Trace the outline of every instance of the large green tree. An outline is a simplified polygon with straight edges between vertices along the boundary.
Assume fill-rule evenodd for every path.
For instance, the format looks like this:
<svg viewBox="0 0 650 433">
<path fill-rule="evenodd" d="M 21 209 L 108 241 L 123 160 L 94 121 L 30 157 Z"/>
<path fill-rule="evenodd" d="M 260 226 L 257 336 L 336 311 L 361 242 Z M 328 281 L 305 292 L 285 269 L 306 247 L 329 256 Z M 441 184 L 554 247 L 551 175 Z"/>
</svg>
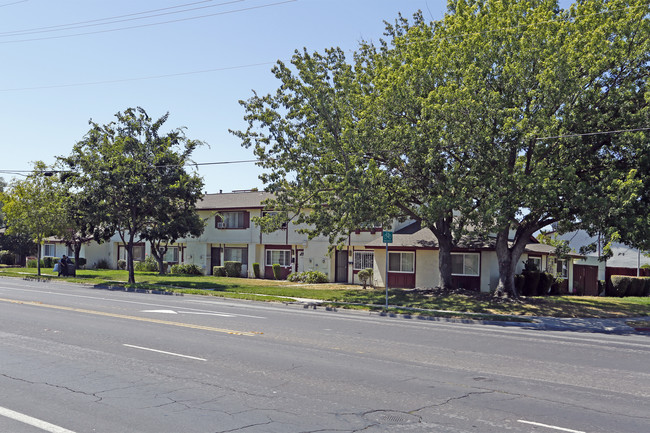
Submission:
<svg viewBox="0 0 650 433">
<path fill-rule="evenodd" d="M 37 244 L 37 270 L 39 277 L 41 273 L 41 247 L 45 238 L 57 234 L 64 221 L 62 201 L 63 194 L 59 183 L 48 167 L 43 162 L 37 161 L 34 165 L 33 171 L 25 179 L 12 181 L 6 192 L 2 193 L 3 211 L 7 228 L 6 233 L 10 235 L 18 235 L 27 236 Z"/>
<path fill-rule="evenodd" d="M 91 224 L 89 228 L 96 238 L 102 238 L 108 233 L 118 233 L 127 253 L 127 266 L 130 284 L 135 283 L 133 256 L 133 245 L 142 235 L 146 229 L 168 218 L 172 210 L 165 206 L 169 199 L 170 188 L 176 187 L 181 189 L 191 184 L 191 192 L 188 199 L 195 201 L 201 197 L 200 190 L 202 182 L 197 176 L 187 174 L 184 167 L 195 148 L 203 143 L 186 138 L 183 127 L 162 134 L 161 130 L 168 117 L 168 113 L 156 120 L 149 117 L 143 108 L 130 108 L 116 114 L 116 120 L 103 126 L 91 121 L 91 128 L 84 138 L 75 145 L 70 156 L 61 159 L 72 171 L 67 180 L 78 195 L 81 203 L 86 203 L 87 221 Z"/>
<path fill-rule="evenodd" d="M 497 291 L 515 293 L 514 275 L 517 264 L 532 234 L 551 223 L 560 221 L 564 226 L 596 220 L 603 207 L 615 208 L 622 200 L 633 199 L 638 183 L 635 159 L 646 142 L 642 131 L 634 135 L 601 133 L 614 130 L 635 129 L 647 125 L 646 103 L 634 103 L 645 98 L 650 34 L 648 30 L 648 4 L 637 0 L 582 1 L 563 11 L 554 1 L 534 0 L 505 1 L 497 0 L 454 1 L 445 20 L 446 37 L 441 48 L 447 50 L 449 71 L 459 71 L 463 74 L 462 88 L 452 93 L 449 100 L 475 104 L 474 116 L 482 122 L 483 128 L 467 142 L 475 156 L 471 170 L 479 179 L 480 187 L 470 192 L 480 205 L 474 224 L 477 231 L 495 234 L 500 276 Z M 446 110 L 447 101 L 439 109 Z"/>
<path fill-rule="evenodd" d="M 451 250 L 463 234 L 465 213 L 472 213 L 472 204 L 460 191 L 468 180 L 464 161 L 470 156 L 459 147 L 441 137 L 444 124 L 429 118 L 424 106 L 428 95 L 443 78 L 430 60 L 427 65 L 435 67 L 425 74 L 422 63 L 411 63 L 417 54 L 384 46 L 377 48 L 364 42 L 350 65 L 341 49 L 330 49 L 323 53 L 296 52 L 292 59 L 293 69 L 281 62 L 272 70 L 281 84 L 275 95 L 255 96 L 241 103 L 246 109 L 247 130 L 234 132 L 246 147 L 254 146 L 260 165 L 268 170 L 263 179 L 276 198 L 268 204 L 280 212 L 275 215 L 295 215 L 298 223 L 306 223 L 311 236 L 327 235 L 333 243 L 341 242 L 353 230 L 370 225 L 390 225 L 394 219 L 416 221 L 436 235 L 440 249 L 439 267 L 442 287 L 451 287 Z M 402 37 L 409 27 L 403 20 L 386 30 L 396 39 Z M 262 220 L 262 226 L 272 230 L 278 225 Z M 425 31 L 421 38 L 431 37 L 431 31 Z"/>
<path fill-rule="evenodd" d="M 198 176 L 186 173 L 183 167 L 187 161 L 185 156 L 180 154 L 170 155 L 166 169 L 161 171 L 161 175 L 157 182 L 156 188 L 160 196 L 156 203 L 157 208 L 155 212 L 156 218 L 151 219 L 148 225 L 142 229 L 141 238 L 150 242 L 152 256 L 157 260 L 160 274 L 165 272 L 163 262 L 170 245 L 176 242 L 179 238 L 200 236 L 203 232 L 205 227 L 205 221 L 198 215 L 196 204 L 203 195 L 202 190 L 203 182 Z M 177 159 L 173 165 L 171 157 Z"/>
<path fill-rule="evenodd" d="M 299 214 L 298 220 L 312 225 L 311 234 L 343 235 L 366 222 L 408 218 L 419 221 L 436 235 L 440 249 L 441 285 L 451 284 L 450 249 L 471 229 L 473 238 L 493 238 L 500 268 L 497 292 L 515 294 L 514 273 L 527 243 L 535 232 L 556 221 L 565 226 L 606 224 L 599 221 L 603 208 L 629 209 L 630 227 L 640 213 L 628 203 L 639 204 L 644 174 L 640 166 L 647 142 L 645 131 L 626 134 L 594 134 L 613 130 L 636 129 L 647 124 L 648 5 L 640 0 L 583 0 L 564 11 L 553 0 L 458 0 L 449 3 L 448 12 L 440 22 L 427 23 L 417 14 L 412 24 L 402 19 L 386 28 L 390 40 L 377 47 L 363 43 L 350 64 L 338 48 L 323 53 L 295 52 L 291 68 L 280 61 L 273 71 L 281 84 L 275 93 L 243 101 L 249 128 L 236 132 L 244 146 L 254 146 L 260 165 L 268 170 L 262 178 L 277 197 L 272 206 Z"/>
</svg>

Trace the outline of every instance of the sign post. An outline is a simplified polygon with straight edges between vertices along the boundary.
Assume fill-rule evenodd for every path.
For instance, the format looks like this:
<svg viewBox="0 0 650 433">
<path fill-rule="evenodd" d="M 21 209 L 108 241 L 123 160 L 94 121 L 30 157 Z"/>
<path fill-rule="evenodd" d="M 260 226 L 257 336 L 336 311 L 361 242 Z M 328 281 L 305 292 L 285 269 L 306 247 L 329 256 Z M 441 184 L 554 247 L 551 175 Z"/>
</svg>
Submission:
<svg viewBox="0 0 650 433">
<path fill-rule="evenodd" d="M 393 231 L 382 231 L 382 239 L 386 246 L 385 281 L 386 292 L 385 301 L 385 311 L 388 312 L 388 287 L 389 289 L 388 278 L 389 257 L 388 248 L 388 244 L 393 242 Z"/>
</svg>

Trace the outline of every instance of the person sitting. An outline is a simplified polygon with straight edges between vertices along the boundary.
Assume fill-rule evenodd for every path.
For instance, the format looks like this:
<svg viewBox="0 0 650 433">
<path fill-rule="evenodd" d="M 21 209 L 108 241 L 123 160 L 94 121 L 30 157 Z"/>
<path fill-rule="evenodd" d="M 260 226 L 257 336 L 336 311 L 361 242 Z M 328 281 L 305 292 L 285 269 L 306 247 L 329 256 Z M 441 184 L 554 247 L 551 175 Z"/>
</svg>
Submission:
<svg viewBox="0 0 650 433">
<path fill-rule="evenodd" d="M 66 277 L 68 276 L 68 260 L 66 255 L 63 255 L 59 263 L 59 276 L 62 275 Z"/>
</svg>

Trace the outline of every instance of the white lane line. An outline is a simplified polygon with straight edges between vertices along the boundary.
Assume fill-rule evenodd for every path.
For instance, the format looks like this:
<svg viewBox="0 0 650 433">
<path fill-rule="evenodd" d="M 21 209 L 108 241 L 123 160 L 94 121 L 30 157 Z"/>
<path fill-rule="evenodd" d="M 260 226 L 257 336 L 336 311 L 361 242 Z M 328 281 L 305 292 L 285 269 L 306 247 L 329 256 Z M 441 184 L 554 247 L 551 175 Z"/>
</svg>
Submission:
<svg viewBox="0 0 650 433">
<path fill-rule="evenodd" d="M 572 433 L 587 433 L 585 432 L 556 426 L 539 423 L 530 421 L 522 420 L 517 420 L 517 422 L 536 426 L 543 427 L 556 430 L 561 431 Z"/>
<path fill-rule="evenodd" d="M 26 424 L 33 426 L 47 432 L 52 433 L 76 433 L 72 431 L 64 428 L 21 413 L 2 407 L 0 407 L 0 415 L 17 421 Z"/>
<path fill-rule="evenodd" d="M 186 314 L 203 315 L 207 315 L 223 317 L 236 317 L 236 315 L 232 314 L 221 313 L 211 312 L 189 311 L 162 310 L 143 310 L 140 312 L 149 313 L 172 314 Z"/>
<path fill-rule="evenodd" d="M 170 352 L 155 349 L 138 346 L 127 344 L 123 344 L 123 346 L 134 348 L 142 350 L 154 352 L 164 354 L 180 357 L 197 360 L 202 361 L 207 361 L 207 359 L 186 355 Z"/>
</svg>

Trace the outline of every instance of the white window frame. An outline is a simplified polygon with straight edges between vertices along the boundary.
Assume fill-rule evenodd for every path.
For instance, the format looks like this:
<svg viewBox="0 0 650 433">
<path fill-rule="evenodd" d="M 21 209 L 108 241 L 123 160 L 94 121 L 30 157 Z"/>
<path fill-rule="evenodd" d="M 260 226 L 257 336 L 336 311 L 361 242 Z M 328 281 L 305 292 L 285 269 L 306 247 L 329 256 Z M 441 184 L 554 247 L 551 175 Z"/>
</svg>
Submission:
<svg viewBox="0 0 650 433">
<path fill-rule="evenodd" d="M 363 270 L 369 268 L 373 269 L 374 265 L 374 251 L 367 251 L 354 251 L 353 270 Z"/>
<path fill-rule="evenodd" d="M 50 243 L 45 243 L 43 246 L 43 256 L 46 257 L 56 257 L 56 244 Z M 52 249 L 52 252 L 47 250 Z M 52 254 L 48 254 L 48 252 L 50 253 Z"/>
<path fill-rule="evenodd" d="M 535 262 L 536 265 L 537 263 L 537 269 L 538 271 L 542 271 L 542 258 L 538 256 L 528 256 L 528 261 Z"/>
<path fill-rule="evenodd" d="M 404 273 L 411 274 L 415 273 L 415 253 L 411 251 L 392 251 L 394 252 L 389 251 L 389 268 L 388 272 L 397 273 Z M 400 269 L 398 270 L 391 269 L 390 255 L 395 255 L 400 254 L 400 259 L 399 261 L 400 265 Z M 412 258 L 411 262 L 412 270 L 403 270 L 403 256 L 411 256 Z"/>
<path fill-rule="evenodd" d="M 452 256 L 462 256 L 463 260 L 463 273 L 453 273 L 453 263 L 452 266 L 452 275 L 455 276 L 480 277 L 480 272 L 481 260 L 480 253 L 451 253 Z M 475 274 L 466 273 L 467 269 L 465 261 L 467 256 L 473 256 L 478 258 L 477 273 Z"/>
<path fill-rule="evenodd" d="M 265 266 L 272 266 L 275 264 L 279 264 L 283 267 L 291 267 L 291 250 L 275 249 L 267 249 L 265 256 Z"/>
</svg>

